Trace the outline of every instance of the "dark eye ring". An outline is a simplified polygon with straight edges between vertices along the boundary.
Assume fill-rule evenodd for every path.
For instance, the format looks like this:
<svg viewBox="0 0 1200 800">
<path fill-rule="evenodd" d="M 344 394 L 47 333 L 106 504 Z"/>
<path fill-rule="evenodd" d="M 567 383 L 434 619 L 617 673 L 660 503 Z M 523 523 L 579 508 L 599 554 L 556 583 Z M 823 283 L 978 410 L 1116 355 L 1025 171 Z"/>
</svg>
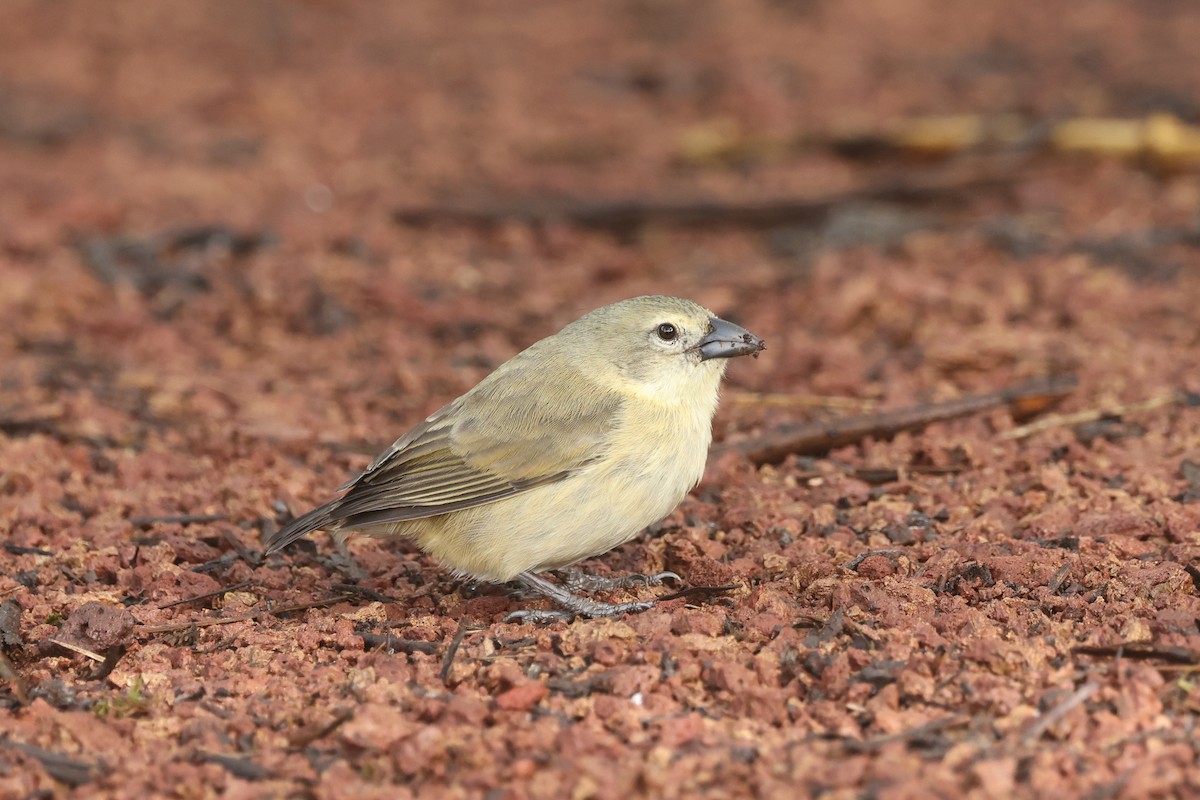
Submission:
<svg viewBox="0 0 1200 800">
<path fill-rule="evenodd" d="M 677 337 L 678 334 L 675 326 L 669 323 L 662 323 L 657 328 L 657 335 L 664 341 L 674 341 Z"/>
</svg>

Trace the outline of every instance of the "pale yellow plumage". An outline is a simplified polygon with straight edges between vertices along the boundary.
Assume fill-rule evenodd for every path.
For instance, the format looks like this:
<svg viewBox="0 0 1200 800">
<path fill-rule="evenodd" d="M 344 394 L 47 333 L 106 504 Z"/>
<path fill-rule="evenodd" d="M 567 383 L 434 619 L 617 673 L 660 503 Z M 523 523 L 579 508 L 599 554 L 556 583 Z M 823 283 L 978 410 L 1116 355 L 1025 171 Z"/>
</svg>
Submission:
<svg viewBox="0 0 1200 800">
<path fill-rule="evenodd" d="M 761 341 L 690 301 L 667 297 L 641 297 L 600 308 L 515 356 L 461 397 L 441 409 L 385 450 L 339 497 L 305 515 L 265 541 L 269 553 L 315 529 L 352 530 L 368 535 L 409 537 L 444 564 L 464 574 L 502 582 L 526 573 L 565 566 L 616 547 L 670 512 L 702 476 L 711 435 L 711 422 L 727 357 L 761 351 Z"/>
</svg>

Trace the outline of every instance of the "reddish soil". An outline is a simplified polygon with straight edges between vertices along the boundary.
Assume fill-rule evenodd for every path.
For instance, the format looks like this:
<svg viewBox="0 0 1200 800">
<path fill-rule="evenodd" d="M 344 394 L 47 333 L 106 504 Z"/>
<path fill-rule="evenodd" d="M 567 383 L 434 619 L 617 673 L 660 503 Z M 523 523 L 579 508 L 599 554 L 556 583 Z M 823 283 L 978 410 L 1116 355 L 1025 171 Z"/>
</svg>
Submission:
<svg viewBox="0 0 1200 800">
<path fill-rule="evenodd" d="M 1171 0 L 1151 4 L 781 0 L 481 3 L 11 1 L 0 36 L 0 797 L 873 797 L 1199 797 L 1200 604 L 1200 174 L 1134 158 L 1068 156 L 1035 148 L 919 159 L 849 153 L 830 144 L 849 133 L 884 134 L 912 115 L 1017 112 L 1033 125 L 1075 115 L 1200 118 L 1200 6 Z M 1073 371 L 1080 382 L 1056 414 L 1154 404 L 1013 437 L 1014 417 L 1001 409 L 762 467 L 725 455 L 674 514 L 637 540 L 584 566 L 604 575 L 674 569 L 692 586 L 733 586 L 667 601 L 640 616 L 539 626 L 501 622 L 510 610 L 544 603 L 461 583 L 410 546 L 357 539 L 350 550 L 366 575 L 354 582 L 324 535 L 262 561 L 259 535 L 326 497 L 380 448 L 524 346 L 604 302 L 645 293 L 687 295 L 764 337 L 768 352 L 732 365 L 715 435 L 728 442 L 799 421 L 934 402 Z M 733 211 L 692 227 L 657 218 L 613 232 L 559 220 L 396 224 L 398 209 L 541 207 L 640 200 L 725 206 L 820 200 L 794 219 L 752 225 Z M 798 401 L 816 396 L 856 401 L 834 411 Z M 669 589 L 640 589 L 610 599 L 648 598 Z"/>
</svg>

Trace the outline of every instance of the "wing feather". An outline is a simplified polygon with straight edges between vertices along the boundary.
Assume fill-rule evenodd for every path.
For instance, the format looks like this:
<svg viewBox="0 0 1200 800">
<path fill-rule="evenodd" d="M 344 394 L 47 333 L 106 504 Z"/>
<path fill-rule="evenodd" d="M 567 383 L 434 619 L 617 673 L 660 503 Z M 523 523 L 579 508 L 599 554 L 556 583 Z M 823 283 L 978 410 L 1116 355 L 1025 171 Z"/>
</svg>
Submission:
<svg viewBox="0 0 1200 800">
<path fill-rule="evenodd" d="M 531 357 L 541 342 L 505 364 L 468 393 L 444 407 L 386 449 L 336 498 L 303 516 L 266 539 L 267 552 L 278 550 L 312 531 L 323 528 L 351 529 L 434 516 L 496 501 L 566 477 L 603 455 L 607 433 L 612 429 L 622 405 L 619 395 L 590 383 L 578 369 L 543 351 L 542 358 Z"/>
</svg>

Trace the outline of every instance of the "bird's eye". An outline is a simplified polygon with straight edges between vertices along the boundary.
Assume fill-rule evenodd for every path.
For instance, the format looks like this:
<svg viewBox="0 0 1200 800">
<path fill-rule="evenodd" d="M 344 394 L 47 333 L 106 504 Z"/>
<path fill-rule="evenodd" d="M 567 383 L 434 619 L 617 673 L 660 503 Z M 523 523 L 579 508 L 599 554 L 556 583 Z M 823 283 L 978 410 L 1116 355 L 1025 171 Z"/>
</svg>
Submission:
<svg viewBox="0 0 1200 800">
<path fill-rule="evenodd" d="M 675 340 L 678 334 L 675 326 L 669 323 L 662 323 L 657 328 L 657 334 L 661 340 L 669 342 Z"/>
</svg>

